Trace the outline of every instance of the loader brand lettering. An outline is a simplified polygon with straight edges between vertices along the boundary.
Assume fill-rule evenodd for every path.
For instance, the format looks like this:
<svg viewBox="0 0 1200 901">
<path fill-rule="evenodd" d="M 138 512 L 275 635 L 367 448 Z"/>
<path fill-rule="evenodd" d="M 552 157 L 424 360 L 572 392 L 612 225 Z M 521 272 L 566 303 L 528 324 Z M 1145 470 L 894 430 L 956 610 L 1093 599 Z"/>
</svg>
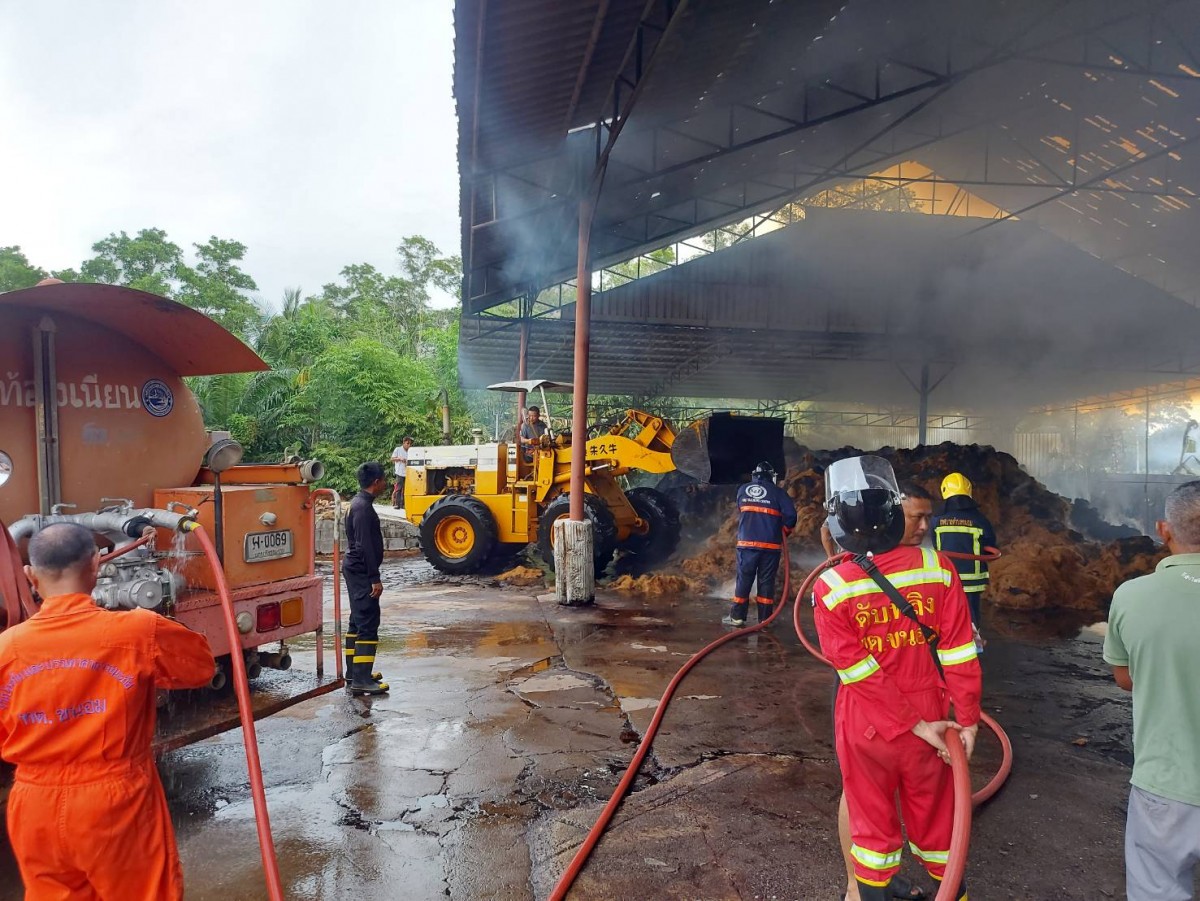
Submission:
<svg viewBox="0 0 1200 901">
<path fill-rule="evenodd" d="M 82 658 L 57 658 L 30 665 L 10 676 L 0 690 L 0 710 L 8 709 L 11 703 L 14 690 L 23 681 L 39 674 L 55 670 L 72 670 L 102 672 L 114 679 L 126 689 L 131 689 L 135 683 L 134 678 L 116 667 L 103 661 L 80 657 Z"/>
<path fill-rule="evenodd" d="M 595 456 L 601 456 L 605 454 L 614 455 L 618 452 L 618 446 L 614 443 L 610 443 L 606 445 L 603 443 L 597 442 L 588 445 L 587 450 L 587 454 Z"/>
</svg>

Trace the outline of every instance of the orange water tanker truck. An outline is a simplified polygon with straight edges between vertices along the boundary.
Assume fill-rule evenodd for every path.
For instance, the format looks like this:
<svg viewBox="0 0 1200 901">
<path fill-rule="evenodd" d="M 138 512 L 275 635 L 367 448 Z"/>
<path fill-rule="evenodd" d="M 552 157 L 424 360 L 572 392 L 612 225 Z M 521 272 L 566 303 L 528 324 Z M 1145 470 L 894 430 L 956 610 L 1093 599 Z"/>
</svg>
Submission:
<svg viewBox="0 0 1200 901">
<path fill-rule="evenodd" d="M 335 688 L 341 682 L 325 677 L 322 656 L 323 578 L 315 572 L 312 483 L 324 472 L 318 461 L 253 464 L 241 463 L 241 447 L 225 434 L 206 431 L 200 406 L 183 377 L 266 370 L 268 365 L 240 340 L 204 315 L 169 299 L 124 287 L 47 281 L 39 286 L 0 294 L 0 520 L 8 529 L 0 545 L 0 630 L 32 614 L 38 605 L 18 569 L 30 536 L 52 522 L 71 521 L 92 529 L 106 555 L 94 596 L 97 604 L 115 611 L 147 607 L 205 634 L 219 663 L 212 702 L 218 709 L 232 654 L 242 655 L 249 677 L 272 681 L 258 716 Z M 195 521 L 215 540 L 235 608 L 239 647 L 233 647 L 224 627 L 213 568 L 184 530 Z M 175 747 L 238 724 L 230 702 L 227 710 L 177 727 L 160 740 L 160 747 Z M 278 674 L 290 667 L 289 641 L 302 640 L 316 649 L 315 668 L 292 676 L 297 685 L 280 685 Z"/>
</svg>

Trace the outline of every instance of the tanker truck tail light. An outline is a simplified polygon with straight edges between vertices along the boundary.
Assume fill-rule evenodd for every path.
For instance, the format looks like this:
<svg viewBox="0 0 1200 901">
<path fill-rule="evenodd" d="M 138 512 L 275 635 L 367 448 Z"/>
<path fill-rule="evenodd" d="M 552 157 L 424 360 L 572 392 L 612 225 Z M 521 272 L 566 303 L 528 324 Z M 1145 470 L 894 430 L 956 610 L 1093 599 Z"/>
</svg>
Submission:
<svg viewBox="0 0 1200 901">
<path fill-rule="evenodd" d="M 256 612 L 256 628 L 258 632 L 269 632 L 278 629 L 281 623 L 281 605 L 279 601 L 258 605 Z"/>
<path fill-rule="evenodd" d="M 284 627 L 289 627 L 301 624 L 304 619 L 304 603 L 302 597 L 293 597 L 285 599 L 281 602 L 280 619 L 280 624 Z"/>
</svg>

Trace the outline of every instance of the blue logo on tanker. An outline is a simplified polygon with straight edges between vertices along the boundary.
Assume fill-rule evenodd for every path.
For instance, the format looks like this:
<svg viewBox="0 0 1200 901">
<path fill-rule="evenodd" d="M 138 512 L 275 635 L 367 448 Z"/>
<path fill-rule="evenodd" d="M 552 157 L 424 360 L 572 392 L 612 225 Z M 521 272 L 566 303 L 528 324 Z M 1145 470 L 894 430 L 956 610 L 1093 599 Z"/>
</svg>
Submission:
<svg viewBox="0 0 1200 901">
<path fill-rule="evenodd" d="M 173 393 L 166 383 L 158 379 L 150 379 L 143 386 L 141 392 L 141 399 L 143 407 L 152 415 L 156 417 L 164 417 L 172 411 L 174 403 Z"/>
</svg>

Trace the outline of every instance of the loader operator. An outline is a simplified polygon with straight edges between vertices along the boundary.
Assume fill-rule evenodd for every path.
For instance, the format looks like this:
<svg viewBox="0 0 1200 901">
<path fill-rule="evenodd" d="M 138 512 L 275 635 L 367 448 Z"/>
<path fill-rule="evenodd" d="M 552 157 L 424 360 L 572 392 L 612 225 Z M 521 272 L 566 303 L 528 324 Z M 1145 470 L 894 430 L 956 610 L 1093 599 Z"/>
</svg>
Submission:
<svg viewBox="0 0 1200 901">
<path fill-rule="evenodd" d="M 752 481 L 740 488 L 737 497 L 739 517 L 736 553 L 737 563 L 734 598 L 729 614 L 722 619 L 722 624 L 743 627 L 747 619 L 751 586 L 755 586 L 758 623 L 764 622 L 773 612 L 775 584 L 785 537 L 796 526 L 797 516 L 794 502 L 775 483 L 776 474 L 772 465 L 765 461 L 758 464 L 752 475 Z"/>
<path fill-rule="evenodd" d="M 520 443 L 522 447 L 525 462 L 533 462 L 533 450 L 540 446 L 542 438 L 547 432 L 547 423 L 541 420 L 539 406 L 530 406 L 526 413 L 526 421 L 522 424 L 519 435 Z"/>
<path fill-rule="evenodd" d="M 941 493 L 945 501 L 943 512 L 933 520 L 934 541 L 936 550 L 978 556 L 984 553 L 984 548 L 996 546 L 997 540 L 991 523 L 983 514 L 972 496 L 973 484 L 963 474 L 955 472 L 946 476 L 941 483 Z M 957 571 L 968 599 L 973 627 L 978 631 L 981 624 L 981 598 L 989 583 L 990 575 L 987 563 L 979 560 L 953 559 L 952 563 Z"/>
<path fill-rule="evenodd" d="M 888 901 L 893 895 L 892 880 L 900 865 L 902 836 L 895 798 L 897 791 L 911 849 L 935 881 L 942 879 L 948 859 L 953 819 L 953 788 L 945 741 L 961 740 L 969 758 L 973 750 L 980 713 L 981 675 L 965 596 L 955 570 L 933 550 L 900 544 L 905 528 L 900 496 L 890 464 L 869 455 L 835 462 L 826 472 L 828 522 L 835 540 L 856 557 L 823 573 L 814 590 L 815 619 L 823 651 L 837 671 L 841 685 L 835 707 L 835 741 L 849 815 L 856 880 L 862 901 Z M 966 884 L 956 887 L 955 899 L 966 898 Z M 952 701 L 955 721 L 949 719 Z"/>
<path fill-rule="evenodd" d="M 26 574 L 44 601 L 38 614 L 0 634 L 0 755 L 16 766 L 15 783 L 8 801 L 8 832 L 29 901 L 96 901 L 172 901 L 183 898 L 183 877 L 169 812 L 150 749 L 156 720 L 156 689 L 196 688 L 211 682 L 216 667 L 205 637 L 166 617 L 145 609 L 111 612 L 96 606 L 91 596 L 100 563 L 93 533 L 78 524 L 50 524 L 31 539 Z"/>
<path fill-rule="evenodd" d="M 389 686 L 374 668 L 378 641 L 378 630 L 381 616 L 379 600 L 383 589 L 380 572 L 384 551 L 382 532 L 374 502 L 388 487 L 382 464 L 367 461 L 358 467 L 356 475 L 360 490 L 352 500 L 345 521 L 347 552 L 341 569 L 349 597 L 350 615 L 345 640 L 347 691 L 352 694 L 373 695 L 387 693 Z"/>
</svg>

